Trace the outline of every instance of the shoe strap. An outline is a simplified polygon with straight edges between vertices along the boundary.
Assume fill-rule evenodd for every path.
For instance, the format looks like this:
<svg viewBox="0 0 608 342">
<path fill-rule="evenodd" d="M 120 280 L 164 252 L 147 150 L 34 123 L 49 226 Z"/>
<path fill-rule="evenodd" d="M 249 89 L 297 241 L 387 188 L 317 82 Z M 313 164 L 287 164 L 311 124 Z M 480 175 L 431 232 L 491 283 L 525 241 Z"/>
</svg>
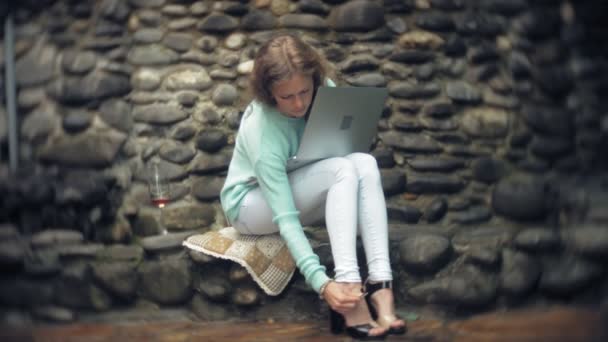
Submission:
<svg viewBox="0 0 608 342">
<path fill-rule="evenodd" d="M 392 283 L 392 281 L 384 281 L 376 283 L 372 283 L 368 280 L 369 281 L 366 281 L 364 286 L 366 294 L 370 296 L 377 291 L 381 289 L 391 289 L 393 288 Z"/>
</svg>

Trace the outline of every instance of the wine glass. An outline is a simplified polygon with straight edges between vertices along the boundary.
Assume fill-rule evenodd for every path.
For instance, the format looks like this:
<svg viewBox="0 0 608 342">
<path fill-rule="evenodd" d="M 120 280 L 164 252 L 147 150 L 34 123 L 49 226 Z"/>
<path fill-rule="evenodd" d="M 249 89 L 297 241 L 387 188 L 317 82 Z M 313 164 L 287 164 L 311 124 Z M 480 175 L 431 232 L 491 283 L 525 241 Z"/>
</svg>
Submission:
<svg viewBox="0 0 608 342">
<path fill-rule="evenodd" d="M 161 166 L 156 162 L 152 162 L 148 167 L 148 173 L 147 177 L 148 181 L 149 193 L 152 204 L 158 207 L 160 211 L 160 221 L 162 225 L 163 208 L 169 203 L 170 199 L 170 187 L 169 182 L 166 176 L 162 171 Z M 167 234 L 166 229 L 163 229 L 163 234 Z"/>
</svg>

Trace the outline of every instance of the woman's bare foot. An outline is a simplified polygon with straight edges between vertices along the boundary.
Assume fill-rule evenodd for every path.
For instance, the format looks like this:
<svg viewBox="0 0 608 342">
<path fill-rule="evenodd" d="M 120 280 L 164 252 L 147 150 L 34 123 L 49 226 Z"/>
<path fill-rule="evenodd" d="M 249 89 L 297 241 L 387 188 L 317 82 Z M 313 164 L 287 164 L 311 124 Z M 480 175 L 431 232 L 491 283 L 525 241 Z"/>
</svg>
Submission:
<svg viewBox="0 0 608 342">
<path fill-rule="evenodd" d="M 393 294 L 392 289 L 388 288 L 384 288 L 377 291 L 370 296 L 371 303 L 376 311 L 378 317 L 377 320 L 378 324 L 386 328 L 399 329 L 403 329 L 405 326 L 405 322 L 401 319 L 400 319 L 395 315 L 394 302 L 394 298 Z"/>
<path fill-rule="evenodd" d="M 389 327 L 382 327 L 373 320 L 371 316 L 366 302 L 361 291 L 361 284 L 351 283 L 341 283 L 345 287 L 344 291 L 347 291 L 352 293 L 361 294 L 361 299 L 353 309 L 344 314 L 346 325 L 351 327 L 354 326 L 368 324 L 370 324 L 375 327 L 369 331 L 369 336 L 376 336 L 385 334 L 388 328 Z"/>
</svg>

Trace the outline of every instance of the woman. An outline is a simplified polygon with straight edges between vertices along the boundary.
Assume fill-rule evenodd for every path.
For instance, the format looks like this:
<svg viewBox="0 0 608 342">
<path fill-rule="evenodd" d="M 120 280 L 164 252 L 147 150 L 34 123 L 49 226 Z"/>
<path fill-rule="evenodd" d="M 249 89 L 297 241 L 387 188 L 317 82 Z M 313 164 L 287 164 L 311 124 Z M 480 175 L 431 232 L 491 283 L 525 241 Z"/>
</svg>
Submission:
<svg viewBox="0 0 608 342">
<path fill-rule="evenodd" d="M 236 140 L 235 148 L 221 196 L 222 205 L 228 219 L 236 230 L 244 234 L 269 234 L 279 231 L 305 280 L 330 305 L 334 332 L 339 332 L 345 326 L 348 333 L 355 338 L 382 338 L 388 333 L 404 333 L 405 323 L 394 315 L 394 301 L 391 287 L 392 275 L 389 259 L 386 208 L 376 160 L 369 154 L 355 153 L 342 158 L 329 158 L 287 173 L 286 168 L 287 159 L 296 153 L 306 122 L 307 114 L 317 88 L 322 85 L 335 86 L 328 76 L 327 63 L 316 50 L 296 36 L 283 33 L 260 46 L 249 82 L 254 99 L 245 110 Z M 301 227 L 316 222 L 325 218 L 335 265 L 335 279 L 329 278 L 312 249 Z M 356 256 L 356 236 L 360 233 L 368 261 L 369 279 L 366 283 L 369 306 L 362 293 L 362 282 Z M 370 314 L 370 308 L 376 314 L 377 324 Z"/>
</svg>

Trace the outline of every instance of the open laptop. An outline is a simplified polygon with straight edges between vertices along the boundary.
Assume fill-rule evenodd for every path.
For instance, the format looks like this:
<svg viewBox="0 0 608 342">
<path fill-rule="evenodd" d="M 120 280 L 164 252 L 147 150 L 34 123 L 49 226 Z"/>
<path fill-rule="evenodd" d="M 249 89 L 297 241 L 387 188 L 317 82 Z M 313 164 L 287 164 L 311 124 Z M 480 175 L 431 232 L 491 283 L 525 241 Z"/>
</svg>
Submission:
<svg viewBox="0 0 608 342">
<path fill-rule="evenodd" d="M 297 153 L 287 161 L 286 169 L 289 172 L 316 161 L 332 157 L 341 157 L 356 152 L 368 152 L 373 139 L 377 131 L 377 124 L 382 112 L 388 93 L 387 88 L 367 87 L 324 87 L 318 89 L 311 108 L 310 113 Z"/>
</svg>

